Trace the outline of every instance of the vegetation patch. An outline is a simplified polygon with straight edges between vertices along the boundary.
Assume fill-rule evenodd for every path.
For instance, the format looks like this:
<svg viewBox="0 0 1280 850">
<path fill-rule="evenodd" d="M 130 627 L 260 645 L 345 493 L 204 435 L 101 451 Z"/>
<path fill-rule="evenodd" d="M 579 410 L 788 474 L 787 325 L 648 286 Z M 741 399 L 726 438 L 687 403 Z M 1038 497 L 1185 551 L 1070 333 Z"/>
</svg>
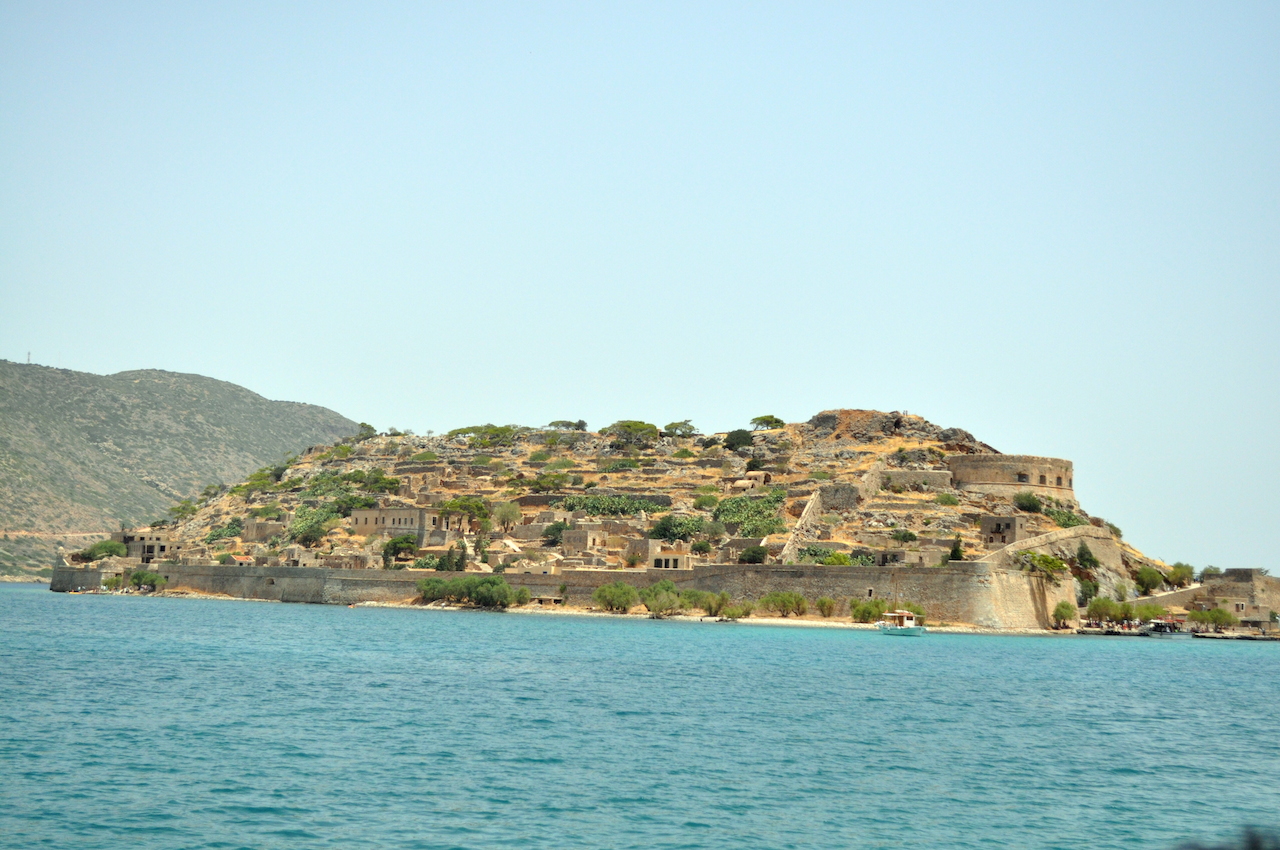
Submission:
<svg viewBox="0 0 1280 850">
<path fill-rule="evenodd" d="M 739 535 L 746 537 L 761 537 L 785 531 L 786 524 L 779 514 L 785 497 L 785 491 L 777 489 L 764 496 L 738 496 L 725 499 L 718 504 L 713 514 L 715 520 L 724 523 L 740 523 Z"/>
<path fill-rule="evenodd" d="M 504 609 L 514 605 L 527 604 L 531 596 L 526 588 L 512 588 L 502 576 L 486 575 L 482 576 L 466 576 L 450 579 L 433 577 L 420 580 L 416 585 L 424 602 L 447 601 L 462 604 L 469 604 L 484 608 Z"/>
<path fill-rule="evenodd" d="M 668 508 L 638 497 L 622 495 L 604 495 L 584 494 L 567 496 L 553 503 L 552 507 L 561 510 L 573 512 L 582 511 L 591 516 L 630 516 L 641 512 L 650 513 L 666 512 Z"/>
</svg>

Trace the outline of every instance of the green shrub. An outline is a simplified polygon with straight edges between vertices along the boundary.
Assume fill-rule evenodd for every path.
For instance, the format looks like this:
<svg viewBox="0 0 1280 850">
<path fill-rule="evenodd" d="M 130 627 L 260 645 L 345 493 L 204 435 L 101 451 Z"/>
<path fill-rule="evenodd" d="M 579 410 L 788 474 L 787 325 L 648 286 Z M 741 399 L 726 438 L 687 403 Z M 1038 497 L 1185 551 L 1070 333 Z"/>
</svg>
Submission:
<svg viewBox="0 0 1280 850">
<path fill-rule="evenodd" d="M 1176 562 L 1170 569 L 1167 580 L 1172 586 L 1179 587 L 1185 587 L 1190 584 L 1194 575 L 1194 569 L 1191 565 L 1180 562 Z"/>
<path fill-rule="evenodd" d="M 121 576 L 111 576 L 106 579 L 103 584 L 108 590 L 113 591 L 119 590 L 123 583 L 123 580 Z"/>
<path fill-rule="evenodd" d="M 168 512 L 175 522 L 182 522 L 194 516 L 198 511 L 198 507 L 189 499 L 184 499 L 175 506 L 169 508 Z"/>
<path fill-rule="evenodd" d="M 829 472 L 820 470 L 809 473 L 808 478 L 816 480 L 831 480 L 833 475 Z"/>
<path fill-rule="evenodd" d="M 694 458 L 695 454 L 687 448 L 682 448 L 673 453 L 673 457 L 679 459 L 685 459 Z"/>
<path fill-rule="evenodd" d="M 837 605 L 836 601 L 829 597 L 824 596 L 818 598 L 815 602 L 815 606 L 822 617 L 827 618 L 831 617 L 835 612 Z"/>
<path fill-rule="evenodd" d="M 1043 513 L 1055 522 L 1059 527 L 1068 528 L 1090 524 L 1088 520 L 1071 511 L 1047 507 L 1043 509 Z"/>
<path fill-rule="evenodd" d="M 1098 596 L 1092 599 L 1088 604 L 1086 614 L 1090 620 L 1101 622 L 1116 620 L 1119 604 L 1110 598 Z"/>
<path fill-rule="evenodd" d="M 820 562 L 827 557 L 834 554 L 835 550 L 820 546 L 813 545 L 809 545 L 798 550 L 797 557 L 801 563 L 811 562 L 815 563 Z"/>
<path fill-rule="evenodd" d="M 719 503 L 719 499 L 713 495 L 697 495 L 694 500 L 694 508 L 701 510 L 713 510 Z"/>
<path fill-rule="evenodd" d="M 1076 618 L 1077 614 L 1076 607 L 1066 600 L 1062 600 L 1057 603 L 1052 613 L 1052 617 L 1056 626 L 1060 627 L 1066 623 Z"/>
<path fill-rule="evenodd" d="M 640 598 L 652 615 L 658 617 L 664 617 L 684 607 L 685 603 L 673 582 L 665 579 L 639 591 Z"/>
<path fill-rule="evenodd" d="M 691 548 L 692 554 L 705 555 L 710 554 L 713 548 L 711 542 L 707 540 L 701 540 L 694 543 Z"/>
<path fill-rule="evenodd" d="M 84 560 L 92 562 L 110 556 L 125 557 L 127 553 L 127 548 L 124 543 L 113 540 L 105 540 L 94 543 L 79 553 Z"/>
<path fill-rule="evenodd" d="M 432 451 L 423 451 L 411 456 L 410 460 L 422 463 L 435 461 L 438 459 L 438 455 Z"/>
<path fill-rule="evenodd" d="M 753 441 L 751 432 L 744 429 L 737 429 L 728 433 L 725 438 L 723 444 L 726 450 L 733 451 L 751 446 Z"/>
<path fill-rule="evenodd" d="M 243 532 L 243 521 L 237 516 L 225 525 L 211 530 L 203 539 L 205 544 L 211 544 L 219 540 L 237 537 Z"/>
<path fill-rule="evenodd" d="M 1033 493 L 1028 491 L 1024 491 L 1016 494 L 1013 498 L 1013 503 L 1015 507 L 1021 510 L 1034 513 L 1039 513 L 1043 508 L 1043 502 Z"/>
<path fill-rule="evenodd" d="M 660 519 L 652 528 L 649 533 L 649 537 L 653 539 L 660 539 L 672 542 L 679 540 L 690 540 L 703 531 L 706 522 L 702 517 L 685 515 L 667 514 Z"/>
<path fill-rule="evenodd" d="M 700 485 L 695 489 L 695 493 L 713 495 L 719 493 L 719 488 L 715 485 Z"/>
<path fill-rule="evenodd" d="M 1076 562 L 1078 567 L 1082 570 L 1093 573 L 1101 567 L 1101 564 L 1088 546 L 1086 542 L 1081 541 L 1077 549 L 1076 556 Z"/>
<path fill-rule="evenodd" d="M 765 415 L 754 417 L 750 422 L 754 430 L 768 430 L 777 429 L 785 427 L 785 421 L 773 415 Z"/>
<path fill-rule="evenodd" d="M 488 448 L 513 445 L 517 437 L 531 430 L 525 427 L 513 425 L 497 426 L 490 424 L 471 426 L 452 430 L 446 435 L 450 438 L 461 436 L 468 438 L 469 444 L 472 448 Z"/>
<path fill-rule="evenodd" d="M 1216 576 L 1223 575 L 1223 569 L 1210 565 L 1202 569 L 1197 580 L 1202 583 Z"/>
<path fill-rule="evenodd" d="M 834 552 L 819 561 L 822 565 L 833 566 L 851 566 L 853 563 L 851 556 L 849 554 L 841 552 Z"/>
<path fill-rule="evenodd" d="M 560 521 L 556 521 L 547 526 L 542 535 L 544 545 L 549 546 L 556 546 L 561 545 L 564 532 L 572 527 L 568 522 Z"/>
<path fill-rule="evenodd" d="M 1079 588 L 1077 595 L 1077 602 L 1078 606 L 1087 606 L 1090 600 L 1097 596 L 1098 590 L 1098 582 L 1086 578 L 1078 578 Z"/>
<path fill-rule="evenodd" d="M 753 603 L 746 601 L 737 605 L 727 606 L 722 610 L 720 616 L 725 619 L 733 620 L 745 618 L 750 616 L 754 608 Z"/>
<path fill-rule="evenodd" d="M 807 613 L 807 603 L 802 594 L 790 591 L 776 591 L 764 595 L 759 601 L 760 608 L 776 613 L 785 618 L 791 614 L 802 615 Z"/>
<path fill-rule="evenodd" d="M 560 510 L 573 512 L 582 511 L 591 516 L 611 516 L 634 515 L 643 511 L 650 514 L 666 511 L 670 509 L 647 500 L 630 496 L 620 495 L 614 496 L 585 494 L 567 496 L 553 503 L 552 507 Z"/>
<path fill-rule="evenodd" d="M 877 621 L 887 609 L 887 603 L 882 599 L 869 599 L 856 602 L 851 601 L 850 606 L 852 619 L 856 622 L 869 623 Z"/>
<path fill-rule="evenodd" d="M 958 497 L 949 493 L 937 493 L 935 496 L 935 502 L 940 505 L 949 506 L 956 506 L 960 504 Z"/>
<path fill-rule="evenodd" d="M 434 577 L 419 580 L 417 585 L 422 601 L 429 602 L 442 600 L 474 605 L 478 607 L 504 609 L 514 604 L 525 604 L 529 599 L 527 589 L 521 588 L 522 593 L 511 587 L 502 576 L 490 575 L 472 575 L 449 579 Z"/>
<path fill-rule="evenodd" d="M 1164 607 L 1151 603 L 1141 603 L 1136 605 L 1134 610 L 1136 619 L 1143 623 L 1147 623 L 1155 619 L 1159 619 L 1167 617 L 1169 612 Z"/>
<path fill-rule="evenodd" d="M 964 553 L 961 539 L 958 533 L 953 541 L 951 549 L 948 556 L 948 561 L 960 561 L 964 560 Z"/>
<path fill-rule="evenodd" d="M 1163 584 L 1165 578 L 1159 571 L 1148 565 L 1144 565 L 1138 570 L 1135 578 L 1135 582 L 1142 595 L 1150 595 L 1151 592 Z"/>
<path fill-rule="evenodd" d="M 546 469 L 552 471 L 566 470 L 574 468 L 576 465 L 574 461 L 568 458 L 559 458 L 548 463 Z"/>
<path fill-rule="evenodd" d="M 479 520 L 488 519 L 490 515 L 489 509 L 483 498 L 476 496 L 460 496 L 444 501 L 435 507 L 444 517 L 454 513 L 463 513 L 472 519 Z"/>
<path fill-rule="evenodd" d="M 1064 562 L 1052 556 L 1031 551 L 1018 552 L 1015 557 L 1015 561 L 1021 569 L 1030 573 L 1043 576 L 1056 586 L 1059 582 L 1061 575 L 1066 572 L 1068 568 Z"/>
<path fill-rule="evenodd" d="M 377 503 L 374 497 L 348 493 L 339 496 L 333 500 L 332 507 L 340 517 L 349 517 L 353 511 L 358 509 L 362 510 L 376 507 Z"/>
<path fill-rule="evenodd" d="M 913 542 L 919 539 L 915 533 L 907 529 L 895 529 L 890 536 L 894 540 L 902 543 Z"/>
<path fill-rule="evenodd" d="M 328 522 L 337 520 L 338 514 L 333 505 L 323 505 L 316 507 L 304 505 L 298 508 L 286 534 L 289 539 L 305 546 L 313 546 L 320 542 L 327 530 Z"/>
<path fill-rule="evenodd" d="M 592 598 L 594 602 L 609 611 L 620 612 L 624 613 L 639 602 L 639 595 L 636 589 L 629 584 L 620 581 L 614 583 L 600 586 L 593 593 Z"/>
<path fill-rule="evenodd" d="M 1121 528 L 1113 523 L 1107 522 L 1106 525 L 1116 539 L 1120 539 L 1124 536 Z"/>
<path fill-rule="evenodd" d="M 785 490 L 776 489 L 762 496 L 738 496 L 725 499 L 718 504 L 713 513 L 714 519 L 719 522 L 740 524 L 740 535 L 746 537 L 762 537 L 786 530 L 785 521 L 778 515 L 785 498 Z"/>
<path fill-rule="evenodd" d="M 537 450 L 530 454 L 528 460 L 531 462 L 545 462 L 550 460 L 551 456 L 549 452 L 542 450 Z"/>
<path fill-rule="evenodd" d="M 638 469 L 640 465 L 637 460 L 630 458 L 622 458 L 611 462 L 599 470 L 604 474 L 614 473 L 629 470 Z"/>
<path fill-rule="evenodd" d="M 164 577 L 155 572 L 145 571 L 137 571 L 130 575 L 129 581 L 132 586 L 139 589 L 148 588 L 152 591 L 157 592 L 164 589 L 166 582 Z"/>
<path fill-rule="evenodd" d="M 751 546 L 745 548 L 739 556 L 738 563 L 751 564 L 763 564 L 767 557 L 768 551 L 766 547 L 760 546 Z"/>
<path fill-rule="evenodd" d="M 1188 614 L 1188 619 L 1195 623 L 1212 626 L 1217 632 L 1225 627 L 1237 625 L 1239 621 L 1234 615 L 1224 609 L 1216 608 L 1207 611 L 1193 611 Z"/>
</svg>

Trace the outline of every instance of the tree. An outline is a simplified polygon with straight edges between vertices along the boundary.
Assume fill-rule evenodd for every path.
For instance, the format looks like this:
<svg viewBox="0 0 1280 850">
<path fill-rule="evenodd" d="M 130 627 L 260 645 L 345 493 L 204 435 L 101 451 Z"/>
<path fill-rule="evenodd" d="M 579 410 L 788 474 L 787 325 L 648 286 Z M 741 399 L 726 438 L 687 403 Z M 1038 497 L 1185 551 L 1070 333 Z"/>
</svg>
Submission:
<svg viewBox="0 0 1280 850">
<path fill-rule="evenodd" d="M 521 521 L 522 517 L 522 512 L 520 506 L 512 501 L 496 504 L 493 510 L 493 519 L 501 525 L 504 532 L 509 532 L 511 527 Z"/>
<path fill-rule="evenodd" d="M 750 422 L 754 430 L 765 430 L 776 429 L 785 427 L 785 422 L 781 419 L 772 415 L 755 416 Z"/>
<path fill-rule="evenodd" d="M 1167 578 L 1168 582 L 1175 587 L 1185 587 L 1190 584 L 1194 575 L 1194 569 L 1191 565 L 1180 562 L 1176 562 L 1171 568 Z"/>
<path fill-rule="evenodd" d="M 793 613 L 799 615 L 807 614 L 807 602 L 802 594 L 791 591 L 779 591 L 766 594 L 758 601 L 761 608 L 777 613 L 784 618 Z"/>
<path fill-rule="evenodd" d="M 417 549 L 416 537 L 412 535 L 402 535 L 388 540 L 382 548 L 383 569 L 391 569 L 395 558 L 401 554 L 414 554 Z"/>
<path fill-rule="evenodd" d="M 1110 598 L 1099 596 L 1094 598 L 1089 602 L 1086 614 L 1090 620 L 1100 622 L 1117 619 L 1119 604 Z"/>
<path fill-rule="evenodd" d="M 1215 576 L 1222 575 L 1223 573 L 1222 569 L 1211 565 L 1209 565 L 1202 569 L 1197 580 L 1202 583 Z"/>
<path fill-rule="evenodd" d="M 692 425 L 690 420 L 686 419 L 681 421 L 668 423 L 662 430 L 665 435 L 670 436 L 683 438 L 692 437 L 698 434 L 698 429 Z"/>
<path fill-rule="evenodd" d="M 831 617 L 837 606 L 836 601 L 829 597 L 824 596 L 819 598 L 815 601 L 815 605 L 822 617 L 827 618 Z"/>
<path fill-rule="evenodd" d="M 611 437 L 615 448 L 643 448 L 651 446 L 656 443 L 660 436 L 659 428 L 652 424 L 635 420 L 620 420 L 602 430 L 601 435 Z"/>
<path fill-rule="evenodd" d="M 561 545 L 564 532 L 572 527 L 569 523 L 557 520 L 546 527 L 542 535 L 545 546 L 557 546 Z"/>
<path fill-rule="evenodd" d="M 592 598 L 594 602 L 609 611 L 624 613 L 639 602 L 639 595 L 634 587 L 624 582 L 619 581 L 614 583 L 600 586 L 593 593 Z"/>
<path fill-rule="evenodd" d="M 182 522 L 194 516 L 198 511 L 198 507 L 189 499 L 184 499 L 177 505 L 169 508 L 168 512 L 175 522 Z"/>
<path fill-rule="evenodd" d="M 767 556 L 768 552 L 767 548 L 762 546 L 751 546 L 744 548 L 739 557 L 738 562 L 746 564 L 763 564 Z"/>
<path fill-rule="evenodd" d="M 362 442 L 371 439 L 377 435 L 376 429 L 374 429 L 372 425 L 362 422 L 358 426 L 358 433 L 346 438 L 341 442 L 354 443 Z"/>
<path fill-rule="evenodd" d="M 902 543 L 913 542 L 919 538 L 915 533 L 907 529 L 895 529 L 890 536 L 894 540 Z"/>
<path fill-rule="evenodd" d="M 957 534 L 955 537 L 950 551 L 948 560 L 953 561 L 960 561 L 964 560 L 964 555 L 960 536 Z"/>
<path fill-rule="evenodd" d="M 1077 614 L 1076 608 L 1067 600 L 1062 600 L 1057 603 L 1052 613 L 1052 617 L 1056 627 L 1061 628 L 1066 623 L 1076 618 Z"/>
<path fill-rule="evenodd" d="M 1076 561 L 1079 568 L 1092 574 L 1101 567 L 1100 563 L 1086 543 L 1082 540 L 1078 547 L 1076 555 Z"/>
<path fill-rule="evenodd" d="M 673 582 L 666 578 L 656 583 L 639 591 L 640 598 L 653 617 L 662 618 L 684 606 L 684 601 Z"/>
<path fill-rule="evenodd" d="M 671 543 L 680 540 L 688 541 L 703 531 L 705 523 L 704 518 L 697 516 L 667 514 L 658 521 L 649 532 L 649 537 L 653 539 L 661 539 Z"/>
<path fill-rule="evenodd" d="M 1148 565 L 1145 565 L 1138 570 L 1135 579 L 1135 583 L 1143 595 L 1148 595 L 1157 588 L 1164 582 L 1164 577 L 1159 571 Z"/>
<path fill-rule="evenodd" d="M 728 433 L 724 440 L 724 449 L 731 451 L 735 451 L 742 448 L 751 447 L 753 440 L 751 432 L 744 429 L 737 429 Z"/>
<path fill-rule="evenodd" d="M 710 541 L 705 540 L 701 540 L 694 543 L 691 548 L 691 553 L 699 555 L 707 555 L 713 550 Z"/>
</svg>

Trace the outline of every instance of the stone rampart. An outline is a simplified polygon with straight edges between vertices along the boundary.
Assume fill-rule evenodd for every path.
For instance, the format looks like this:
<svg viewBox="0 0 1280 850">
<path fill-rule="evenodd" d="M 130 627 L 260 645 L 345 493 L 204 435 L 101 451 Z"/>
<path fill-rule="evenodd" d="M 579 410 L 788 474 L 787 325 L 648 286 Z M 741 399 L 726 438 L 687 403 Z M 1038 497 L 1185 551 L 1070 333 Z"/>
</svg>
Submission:
<svg viewBox="0 0 1280 850">
<path fill-rule="evenodd" d="M 973 455 L 953 455 L 947 459 L 955 489 L 1007 497 L 1011 497 L 1020 492 L 1030 492 L 1072 503 L 1076 502 L 1073 487 L 1073 464 L 1068 460 L 1031 456 L 988 454 Z"/>
<path fill-rule="evenodd" d="M 824 595 L 842 600 L 880 598 L 892 604 L 909 601 L 922 605 L 934 621 L 961 622 L 996 628 L 1044 628 L 1050 624 L 1049 613 L 1059 599 L 1073 596 L 1070 581 L 1054 587 L 1040 578 L 984 562 L 954 562 L 946 567 L 864 567 L 860 566 L 700 564 L 689 570 L 566 570 L 556 575 L 512 574 L 505 576 L 513 586 L 528 588 L 532 596 L 563 597 L 573 605 L 590 605 L 592 592 L 599 586 L 621 580 L 641 588 L 667 578 L 681 588 L 728 593 L 736 599 L 757 599 L 770 591 L 799 591 L 812 600 Z M 170 590 L 188 590 L 239 598 L 322 604 L 350 604 L 369 601 L 405 602 L 417 597 L 416 581 L 427 576 L 452 577 L 432 571 L 397 571 L 215 565 L 164 565 L 156 571 L 165 576 Z M 100 585 L 103 573 L 95 568 L 55 568 L 50 590 L 94 589 Z"/>
</svg>

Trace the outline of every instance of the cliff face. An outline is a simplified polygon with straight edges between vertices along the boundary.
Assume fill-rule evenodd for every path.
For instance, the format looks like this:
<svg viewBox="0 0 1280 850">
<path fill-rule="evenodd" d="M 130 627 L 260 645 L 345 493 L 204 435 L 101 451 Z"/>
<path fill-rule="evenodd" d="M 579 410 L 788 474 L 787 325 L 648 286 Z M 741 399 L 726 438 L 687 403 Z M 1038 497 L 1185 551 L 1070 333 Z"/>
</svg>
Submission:
<svg viewBox="0 0 1280 850">
<path fill-rule="evenodd" d="M 64 532 L 109 530 L 166 515 L 165 510 L 180 498 L 192 496 L 209 483 L 237 481 L 257 467 L 317 443 L 328 443 L 357 430 L 357 423 L 319 406 L 268 400 L 242 387 L 200 376 L 150 370 L 126 372 L 106 376 L 0 361 L 0 532 L 0 572 L 43 561 L 47 565 L 52 543 Z M 78 538 L 67 538 L 68 546 L 80 545 Z"/>
</svg>

